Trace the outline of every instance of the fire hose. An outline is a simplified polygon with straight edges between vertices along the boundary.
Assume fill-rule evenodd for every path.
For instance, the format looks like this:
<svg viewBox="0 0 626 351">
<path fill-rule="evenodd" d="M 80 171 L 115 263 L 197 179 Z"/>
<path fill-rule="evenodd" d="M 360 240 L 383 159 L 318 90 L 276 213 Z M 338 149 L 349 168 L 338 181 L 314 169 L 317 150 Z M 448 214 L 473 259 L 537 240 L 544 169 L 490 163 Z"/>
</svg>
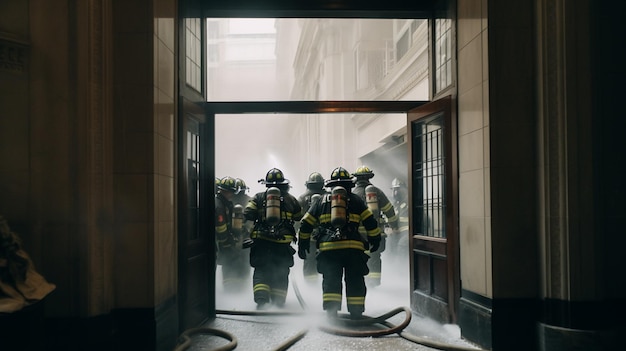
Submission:
<svg viewBox="0 0 626 351">
<path fill-rule="evenodd" d="M 413 335 L 404 331 L 411 321 L 412 313 L 407 307 L 399 307 L 377 317 L 364 316 L 360 319 L 353 320 L 346 314 L 338 314 L 332 326 L 326 325 L 318 326 L 321 331 L 331 334 L 350 337 L 378 337 L 393 334 L 397 334 L 406 340 L 425 346 L 444 351 L 486 351 L 481 349 L 449 344 Z M 211 351 L 226 351 L 236 349 L 238 340 L 232 334 L 218 329 L 203 327 L 187 329 L 180 337 L 181 342 L 173 351 L 183 351 L 191 346 L 191 335 L 204 334 L 219 336 L 226 339 L 230 342 Z M 255 316 L 294 316 L 301 315 L 302 311 L 248 311 L 216 310 L 216 314 Z M 309 330 L 304 329 L 281 343 L 272 351 L 282 351 L 286 350 L 305 336 Z M 386 320 L 400 312 L 405 312 L 405 319 L 400 325 L 394 325 Z M 307 310 L 306 304 L 294 279 L 293 285 L 298 301 L 303 310 Z M 355 330 L 348 327 L 361 327 L 380 323 L 388 329 L 362 330 Z M 343 324 L 346 328 L 337 327 Z"/>
</svg>

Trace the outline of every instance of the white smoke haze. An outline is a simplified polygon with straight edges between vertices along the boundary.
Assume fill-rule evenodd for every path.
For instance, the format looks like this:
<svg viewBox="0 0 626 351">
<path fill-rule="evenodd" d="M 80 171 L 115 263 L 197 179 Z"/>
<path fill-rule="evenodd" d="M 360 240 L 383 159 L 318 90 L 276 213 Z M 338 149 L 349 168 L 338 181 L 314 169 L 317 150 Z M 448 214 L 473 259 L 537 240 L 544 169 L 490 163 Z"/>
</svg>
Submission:
<svg viewBox="0 0 626 351">
<path fill-rule="evenodd" d="M 293 114 L 220 114 L 215 117 L 215 176 L 219 178 L 226 176 L 243 179 L 250 188 L 249 195 L 264 190 L 264 186 L 258 183 L 271 168 L 279 168 L 290 182 L 291 188 L 290 193 L 297 196 L 305 191 L 305 182 L 311 172 L 320 172 L 326 180 L 334 168 L 341 166 L 353 173 L 361 164 L 370 167 L 376 176 L 371 181 L 389 196 L 391 181 L 397 177 L 407 182 L 408 174 L 406 143 L 393 136 L 402 133 L 406 125 L 406 116 L 402 114 L 376 115 L 377 126 L 390 126 L 381 136 L 370 136 L 371 131 L 361 126 L 361 136 L 357 136 L 357 127 L 355 123 L 364 124 L 363 120 L 371 120 L 372 116 L 367 114 L 317 114 L 313 115 Z M 380 128 L 376 126 L 376 132 L 381 133 Z"/>
<path fill-rule="evenodd" d="M 305 182 L 311 172 L 320 172 L 327 180 L 335 166 L 343 166 L 353 173 L 359 165 L 365 164 L 373 170 L 375 175 L 371 181 L 392 199 L 390 189 L 391 182 L 394 177 L 399 177 L 406 181 L 408 172 L 406 144 L 401 145 L 390 152 L 386 150 L 370 152 L 361 159 L 355 156 L 359 154 L 353 149 L 351 153 L 340 151 L 344 149 L 350 150 L 356 143 L 351 136 L 330 139 L 315 126 L 341 125 L 343 130 L 353 130 L 354 116 L 330 115 L 246 114 L 215 115 L 215 177 L 229 176 L 243 179 L 250 188 L 248 196 L 265 190 L 265 185 L 258 183 L 272 167 L 280 168 L 292 187 L 290 193 L 296 197 L 305 191 Z M 381 314 L 398 307 L 410 307 L 409 268 L 408 253 L 402 262 L 392 262 L 393 258 L 386 258 L 389 252 L 383 252 L 383 277 L 381 286 L 368 289 L 365 315 Z M 290 310 L 303 310 L 295 296 L 294 285 L 298 287 L 310 311 L 322 313 L 322 303 L 321 274 L 317 284 L 312 286 L 303 280 L 302 260 L 295 256 L 295 266 L 291 268 L 290 285 L 286 307 Z M 221 293 L 221 271 L 218 265 L 216 300 L 218 309 L 255 310 L 256 306 L 253 300 L 251 278 L 247 289 L 236 295 Z M 378 118 L 387 118 L 390 124 L 397 124 L 398 115 L 389 115 Z M 342 155 L 350 155 L 349 159 L 340 159 Z M 343 312 L 347 312 L 344 301 Z"/>
<path fill-rule="evenodd" d="M 383 254 L 383 272 L 381 285 L 376 287 L 368 287 L 366 299 L 365 314 L 373 317 L 382 314 L 399 307 L 410 307 L 410 292 L 408 270 L 408 256 L 405 262 L 386 262 L 386 250 Z M 316 282 L 305 281 L 302 268 L 303 261 L 297 257 L 293 257 L 295 262 L 290 272 L 290 283 L 285 307 L 281 309 L 273 307 L 269 310 L 284 311 L 301 311 L 312 316 L 321 315 L 323 311 L 322 304 L 322 278 L 320 274 Z M 216 274 L 216 306 L 217 310 L 250 311 L 256 310 L 256 305 L 253 298 L 252 285 L 252 267 L 250 276 L 244 288 L 239 293 L 223 292 L 222 283 L 221 266 L 218 266 Z M 344 299 L 341 312 L 347 313 L 345 302 L 345 284 L 344 286 Z M 300 294 L 305 306 L 300 304 L 296 293 Z"/>
</svg>

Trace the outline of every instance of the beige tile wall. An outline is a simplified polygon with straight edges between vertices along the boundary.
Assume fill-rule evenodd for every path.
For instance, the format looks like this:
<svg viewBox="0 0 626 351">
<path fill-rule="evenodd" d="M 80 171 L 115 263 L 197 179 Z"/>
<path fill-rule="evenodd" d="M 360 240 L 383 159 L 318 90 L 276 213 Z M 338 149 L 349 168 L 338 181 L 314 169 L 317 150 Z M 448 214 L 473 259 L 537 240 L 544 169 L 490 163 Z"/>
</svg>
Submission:
<svg viewBox="0 0 626 351">
<path fill-rule="evenodd" d="M 457 39 L 458 57 L 458 122 L 459 174 L 459 214 L 461 277 L 463 288 L 488 297 L 492 297 L 491 276 L 491 236 L 490 205 L 489 130 L 489 112 L 487 38 L 486 0 L 458 1 L 458 34 Z"/>
<path fill-rule="evenodd" d="M 176 0 L 154 0 L 154 84 L 155 168 L 154 194 L 155 198 L 155 236 L 154 245 L 155 267 L 154 276 L 155 304 L 158 305 L 176 294 L 177 288 L 177 255 L 175 183 L 176 146 L 175 137 L 175 93 L 176 75 L 175 54 L 176 50 L 175 37 Z"/>
</svg>

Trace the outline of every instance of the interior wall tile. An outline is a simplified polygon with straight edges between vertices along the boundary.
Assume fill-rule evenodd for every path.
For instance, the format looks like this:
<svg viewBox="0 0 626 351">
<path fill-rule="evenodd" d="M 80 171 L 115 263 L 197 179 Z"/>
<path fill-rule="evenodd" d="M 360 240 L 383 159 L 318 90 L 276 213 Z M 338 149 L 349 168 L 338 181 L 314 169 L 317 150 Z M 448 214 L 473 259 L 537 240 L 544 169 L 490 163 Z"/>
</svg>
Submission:
<svg viewBox="0 0 626 351">
<path fill-rule="evenodd" d="M 481 169 L 484 167 L 483 160 L 484 151 L 483 142 L 483 130 L 481 129 L 475 131 L 458 137 L 459 169 L 460 173 Z"/>
<path fill-rule="evenodd" d="M 486 265 L 485 238 L 485 218 L 481 217 L 472 217 L 462 216 L 459 220 L 459 227 L 460 231 L 459 235 L 461 248 L 460 263 L 462 268 L 461 273 L 461 279 L 463 282 L 463 288 L 482 295 L 487 295 Z"/>
<path fill-rule="evenodd" d="M 458 135 L 464 135 L 473 132 L 483 127 L 483 88 L 482 84 L 471 89 L 458 97 Z"/>
<path fill-rule="evenodd" d="M 174 100 L 157 89 L 156 88 L 158 96 L 157 103 L 155 110 L 157 117 L 157 133 L 162 136 L 169 140 L 174 141 L 175 126 L 174 125 Z"/>
<path fill-rule="evenodd" d="M 172 141 L 164 137 L 159 135 L 155 135 L 158 142 L 158 166 L 157 173 L 163 175 L 171 177 L 175 176 L 174 175 L 174 145 Z"/>
<path fill-rule="evenodd" d="M 459 177 L 459 213 L 460 217 L 485 217 L 484 206 L 485 197 L 484 184 L 484 170 L 481 169 L 461 173 Z"/>
<path fill-rule="evenodd" d="M 174 180 L 172 177 L 160 175 L 156 175 L 158 187 L 158 191 L 156 197 L 158 204 L 158 210 L 156 218 L 157 221 L 174 221 Z"/>
<path fill-rule="evenodd" d="M 484 125 L 486 127 L 490 125 L 490 111 L 489 82 L 488 80 L 484 80 L 482 86 L 483 92 L 482 96 L 483 100 L 482 105 L 483 127 Z"/>
<path fill-rule="evenodd" d="M 174 98 L 174 83 L 175 61 L 174 54 L 163 42 L 159 40 L 158 43 L 158 79 L 157 84 L 160 90 L 164 92 L 168 96 Z"/>
<path fill-rule="evenodd" d="M 175 52 L 175 22 L 173 16 L 169 17 L 164 17 L 156 18 L 155 20 L 158 24 L 158 29 L 157 33 L 159 38 L 170 51 Z"/>
<path fill-rule="evenodd" d="M 457 7 L 458 43 L 458 47 L 462 48 L 466 45 L 473 39 L 480 34 L 482 23 L 482 0 L 467 0 L 458 2 Z"/>
<path fill-rule="evenodd" d="M 472 88 L 478 85 L 482 82 L 482 49 L 481 40 L 477 39 L 472 39 L 465 47 L 459 51 L 458 58 L 458 77 L 459 95 L 466 93 Z"/>
</svg>

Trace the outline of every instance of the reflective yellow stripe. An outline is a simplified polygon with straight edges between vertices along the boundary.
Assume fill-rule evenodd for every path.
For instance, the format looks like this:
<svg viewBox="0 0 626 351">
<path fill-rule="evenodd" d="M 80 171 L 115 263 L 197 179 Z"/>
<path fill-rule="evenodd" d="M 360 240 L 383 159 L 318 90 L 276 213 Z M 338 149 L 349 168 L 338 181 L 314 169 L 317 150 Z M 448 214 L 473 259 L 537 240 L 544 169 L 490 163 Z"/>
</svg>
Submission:
<svg viewBox="0 0 626 351">
<path fill-rule="evenodd" d="M 365 303 L 365 297 L 363 296 L 356 296 L 354 297 L 348 297 L 346 298 L 348 306 L 349 305 L 364 305 Z"/>
<path fill-rule="evenodd" d="M 371 272 L 365 277 L 369 278 L 380 279 L 381 277 L 381 273 L 379 272 Z"/>
<path fill-rule="evenodd" d="M 313 226 L 315 226 L 315 224 L 317 221 L 317 220 L 314 216 L 309 214 L 310 213 L 306 213 L 302 219 L 302 221 L 303 221 Z"/>
<path fill-rule="evenodd" d="M 261 239 L 267 241 L 284 244 L 290 243 L 292 242 L 294 237 L 291 235 L 285 235 L 283 239 L 274 239 L 266 237 L 258 234 L 260 233 L 256 231 L 252 233 L 251 238 L 256 239 Z"/>
<path fill-rule="evenodd" d="M 271 291 L 271 295 L 276 296 L 282 297 L 286 297 L 287 296 L 287 292 L 286 290 L 276 289 L 272 289 Z"/>
<path fill-rule="evenodd" d="M 388 211 L 392 208 L 392 204 L 390 202 L 388 203 L 384 206 L 381 209 L 381 211 L 386 213 Z"/>
<path fill-rule="evenodd" d="M 322 214 L 319 219 L 320 221 L 320 223 L 329 223 L 331 219 L 331 215 L 329 213 L 327 214 Z"/>
<path fill-rule="evenodd" d="M 374 237 L 380 235 L 380 230 L 377 226 L 376 228 L 367 232 L 368 237 Z"/>
<path fill-rule="evenodd" d="M 299 238 L 302 240 L 309 240 L 311 236 L 311 233 L 307 233 L 301 232 L 299 234 Z"/>
<path fill-rule="evenodd" d="M 363 220 L 364 220 L 370 217 L 371 216 L 373 216 L 373 213 L 368 209 L 370 208 L 366 209 L 360 214 L 360 219 Z"/>
<path fill-rule="evenodd" d="M 392 223 L 398 221 L 398 219 L 397 215 L 392 215 L 394 216 L 388 217 L 387 221 L 388 223 Z"/>
<path fill-rule="evenodd" d="M 349 216 L 349 218 L 350 222 L 359 223 L 361 221 L 361 217 L 360 215 L 351 213 Z"/>
<path fill-rule="evenodd" d="M 222 233 L 226 232 L 227 228 L 227 224 L 222 224 L 224 225 L 220 225 L 215 227 L 217 232 L 218 233 Z"/>
<path fill-rule="evenodd" d="M 339 240 L 341 241 L 324 242 L 320 243 L 319 250 L 321 251 L 325 251 L 341 249 L 352 249 L 365 250 L 364 245 L 362 242 L 354 240 Z"/>
<path fill-rule="evenodd" d="M 324 293 L 323 296 L 323 301 L 326 302 L 330 301 L 337 302 L 341 302 L 342 298 L 342 296 L 341 294 L 333 293 Z"/>
<path fill-rule="evenodd" d="M 255 284 L 253 288 L 254 293 L 255 292 L 260 291 L 270 291 L 270 289 L 269 285 L 265 284 Z"/>
</svg>

